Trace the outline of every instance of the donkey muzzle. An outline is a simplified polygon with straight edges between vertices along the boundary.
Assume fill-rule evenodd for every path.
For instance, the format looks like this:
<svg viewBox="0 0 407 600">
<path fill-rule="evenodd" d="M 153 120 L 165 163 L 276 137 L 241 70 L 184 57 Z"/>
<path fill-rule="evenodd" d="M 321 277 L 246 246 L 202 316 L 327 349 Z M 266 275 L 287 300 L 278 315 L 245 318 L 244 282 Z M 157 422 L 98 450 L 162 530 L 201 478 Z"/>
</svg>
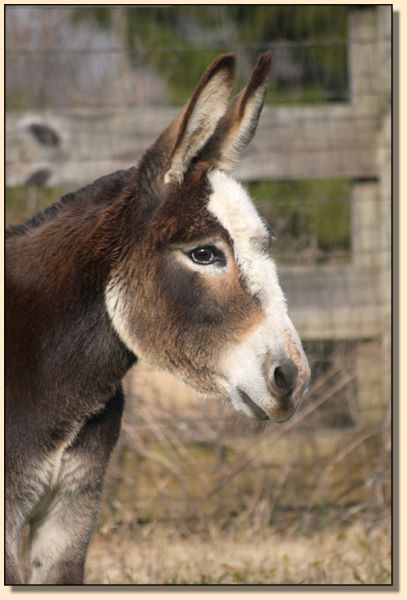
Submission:
<svg viewBox="0 0 407 600">
<path fill-rule="evenodd" d="M 277 423 L 281 423 L 286 421 L 293 416 L 300 406 L 308 390 L 310 376 L 310 372 L 308 364 L 306 360 L 298 367 L 296 363 L 291 358 L 285 358 L 263 370 L 263 375 L 265 379 L 268 393 L 267 398 L 263 397 L 261 401 L 256 398 L 256 402 L 243 388 L 238 388 L 239 397 L 242 402 L 250 412 L 253 418 L 264 420 L 267 419 Z"/>
</svg>

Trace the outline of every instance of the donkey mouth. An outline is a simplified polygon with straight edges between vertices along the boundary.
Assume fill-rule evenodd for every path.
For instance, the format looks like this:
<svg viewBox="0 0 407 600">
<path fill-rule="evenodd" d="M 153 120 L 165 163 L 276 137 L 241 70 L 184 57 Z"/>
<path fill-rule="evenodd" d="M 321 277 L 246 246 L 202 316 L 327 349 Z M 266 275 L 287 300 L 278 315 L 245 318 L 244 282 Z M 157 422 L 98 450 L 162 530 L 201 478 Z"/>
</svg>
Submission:
<svg viewBox="0 0 407 600">
<path fill-rule="evenodd" d="M 249 409 L 256 418 L 262 420 L 268 420 L 270 419 L 269 415 L 250 398 L 242 389 L 238 388 L 239 397 L 242 401 Z"/>
<path fill-rule="evenodd" d="M 285 406 L 275 406 L 271 412 L 271 414 L 268 413 L 251 399 L 248 394 L 244 392 L 241 388 L 237 388 L 240 400 L 249 409 L 253 416 L 255 418 L 259 420 L 269 420 L 275 423 L 282 424 L 289 420 L 296 412 L 300 403 L 295 403 L 291 397 L 286 399 L 286 403 Z"/>
</svg>

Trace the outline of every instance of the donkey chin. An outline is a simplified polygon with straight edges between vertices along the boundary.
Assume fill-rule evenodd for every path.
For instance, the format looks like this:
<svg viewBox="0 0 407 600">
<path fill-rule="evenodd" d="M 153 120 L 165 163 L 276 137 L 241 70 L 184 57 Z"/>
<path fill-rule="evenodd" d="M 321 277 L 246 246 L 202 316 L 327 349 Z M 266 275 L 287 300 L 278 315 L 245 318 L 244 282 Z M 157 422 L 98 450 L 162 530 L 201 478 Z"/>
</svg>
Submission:
<svg viewBox="0 0 407 600">
<path fill-rule="evenodd" d="M 266 396 L 261 396 L 251 391 L 247 392 L 241 387 L 236 387 L 231 391 L 230 396 L 232 404 L 237 411 L 244 413 L 247 417 L 258 420 L 270 420 L 276 423 L 283 423 L 291 418 L 295 413 L 301 404 L 303 398 L 307 391 L 307 386 L 303 391 L 290 395 L 281 396 L 270 394 Z"/>
</svg>

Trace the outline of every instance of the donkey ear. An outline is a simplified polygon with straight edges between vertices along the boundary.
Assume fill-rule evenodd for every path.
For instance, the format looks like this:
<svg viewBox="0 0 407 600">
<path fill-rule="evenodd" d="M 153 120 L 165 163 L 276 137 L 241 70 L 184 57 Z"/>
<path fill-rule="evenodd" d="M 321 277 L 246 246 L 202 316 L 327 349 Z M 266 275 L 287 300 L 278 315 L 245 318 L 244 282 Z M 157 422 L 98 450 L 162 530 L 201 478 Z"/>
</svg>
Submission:
<svg viewBox="0 0 407 600">
<path fill-rule="evenodd" d="M 195 89 L 189 101 L 174 121 L 161 135 L 153 146 L 147 152 L 142 160 L 141 171 L 150 180 L 142 182 L 151 189 L 160 190 L 163 183 L 176 182 L 181 182 L 192 158 L 197 154 L 214 132 L 217 124 L 227 109 L 231 89 L 233 84 L 235 72 L 235 57 L 231 54 L 223 54 L 213 61 L 204 74 Z"/>
<path fill-rule="evenodd" d="M 218 168 L 228 171 L 234 168 L 245 148 L 254 136 L 263 106 L 266 93 L 271 65 L 271 52 L 266 52 L 259 57 L 247 85 L 232 102 L 229 109 L 219 122 L 213 135 L 201 152 L 200 156 L 205 162 L 209 162 Z"/>
</svg>

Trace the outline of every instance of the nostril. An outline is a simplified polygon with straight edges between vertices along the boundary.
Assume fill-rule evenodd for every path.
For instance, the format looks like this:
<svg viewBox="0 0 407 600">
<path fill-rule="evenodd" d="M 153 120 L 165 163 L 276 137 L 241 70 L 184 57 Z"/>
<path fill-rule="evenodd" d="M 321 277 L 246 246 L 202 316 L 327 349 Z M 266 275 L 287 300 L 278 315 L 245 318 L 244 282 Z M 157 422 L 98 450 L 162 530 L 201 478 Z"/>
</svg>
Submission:
<svg viewBox="0 0 407 600">
<path fill-rule="evenodd" d="M 274 375 L 274 379 L 276 384 L 278 388 L 286 389 L 287 387 L 287 382 L 283 371 L 282 368 L 278 367 L 275 370 Z"/>
<path fill-rule="evenodd" d="M 290 359 L 288 359 L 283 362 L 275 369 L 274 374 L 274 383 L 277 388 L 278 392 L 282 395 L 289 395 L 295 390 L 298 374 L 298 370 L 296 364 Z"/>
</svg>

